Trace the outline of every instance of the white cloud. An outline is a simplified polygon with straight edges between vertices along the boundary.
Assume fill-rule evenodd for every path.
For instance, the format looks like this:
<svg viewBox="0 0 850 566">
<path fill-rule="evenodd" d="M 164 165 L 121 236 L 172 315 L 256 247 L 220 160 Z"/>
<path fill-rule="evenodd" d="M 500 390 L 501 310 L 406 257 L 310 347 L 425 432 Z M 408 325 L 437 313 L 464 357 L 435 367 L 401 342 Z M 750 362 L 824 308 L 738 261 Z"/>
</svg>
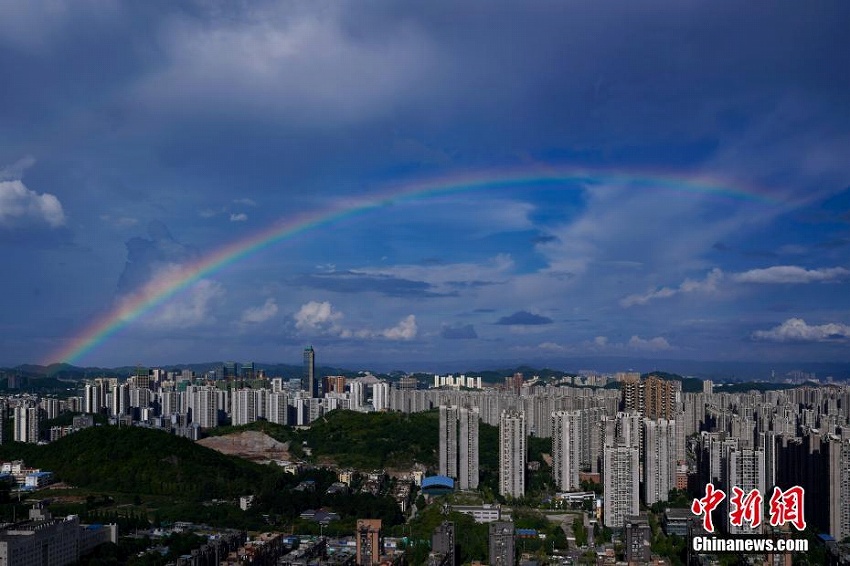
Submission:
<svg viewBox="0 0 850 566">
<path fill-rule="evenodd" d="M 754 332 L 752 336 L 755 340 L 778 342 L 817 342 L 842 341 L 850 339 L 850 326 L 839 323 L 829 323 L 821 325 L 809 325 L 801 318 L 792 318 L 787 320 L 780 325 L 768 330 Z"/>
<path fill-rule="evenodd" d="M 404 318 L 394 327 L 383 330 L 380 334 L 384 337 L 391 340 L 410 340 L 416 337 L 418 330 L 415 315 L 411 314 Z"/>
<path fill-rule="evenodd" d="M 242 205 L 255 207 L 257 205 L 256 201 L 253 200 L 249 198 L 240 198 L 238 199 L 234 199 L 233 202 L 235 204 L 240 204 Z"/>
<path fill-rule="evenodd" d="M 242 314 L 241 321 L 244 323 L 262 323 L 274 317 L 278 311 L 278 307 L 274 298 L 268 298 L 263 305 L 246 309 Z"/>
<path fill-rule="evenodd" d="M 224 296 L 224 289 L 218 282 L 207 279 L 203 279 L 194 284 L 187 292 L 171 300 L 157 310 L 153 315 L 146 319 L 146 325 L 154 327 L 181 328 L 188 328 L 212 321 L 210 313 L 213 304 Z"/>
<path fill-rule="evenodd" d="M 35 158 L 31 156 L 25 156 L 14 163 L 10 165 L 0 168 L 0 181 L 17 180 L 21 179 L 24 171 L 34 165 L 36 162 Z"/>
<path fill-rule="evenodd" d="M 11 227 L 32 224 L 47 224 L 54 229 L 65 224 L 65 215 L 61 204 L 57 197 L 51 194 L 40 194 L 28 189 L 20 180 L 0 181 L 0 226 Z"/>
<path fill-rule="evenodd" d="M 648 339 L 644 339 L 634 334 L 627 343 L 628 348 L 639 351 L 658 352 L 672 349 L 672 347 L 666 339 L 662 337 L 655 337 Z"/>
<path fill-rule="evenodd" d="M 323 302 L 311 301 L 302 305 L 299 310 L 294 316 L 296 328 L 302 331 L 325 332 L 339 333 L 341 330 L 337 323 L 344 317 L 343 313 L 334 310 L 333 306 L 327 301 Z"/>
<path fill-rule="evenodd" d="M 638 305 L 644 305 L 653 300 L 668 298 L 681 294 L 697 293 L 713 293 L 717 291 L 720 283 L 724 276 L 723 272 L 719 269 L 715 268 L 707 274 L 706 278 L 702 280 L 697 280 L 687 279 L 676 288 L 665 287 L 642 294 L 631 295 L 624 298 L 620 301 L 621 306 L 626 308 Z"/>
<path fill-rule="evenodd" d="M 311 301 L 302 305 L 298 312 L 293 315 L 296 328 L 303 333 L 321 334 L 337 336 L 341 338 L 357 338 L 361 339 L 382 338 L 393 340 L 409 340 L 417 337 L 418 329 L 415 316 L 411 314 L 403 319 L 395 326 L 378 331 L 366 328 L 355 329 L 343 327 L 340 323 L 344 317 L 343 313 L 335 309 L 329 301 L 320 302 Z"/>
<path fill-rule="evenodd" d="M 142 100 L 166 112 L 206 112 L 229 108 L 253 111 L 266 120 L 284 116 L 291 121 L 308 121 L 319 117 L 323 121 L 338 119 L 360 121 L 388 111 L 396 100 L 420 95 L 413 86 L 432 69 L 436 46 L 414 25 L 392 26 L 365 39 L 350 31 L 343 8 L 330 2 L 320 10 L 303 9 L 296 5 L 257 5 L 237 13 L 227 10 L 210 10 L 206 18 L 174 18 L 157 36 L 166 66 L 150 75 L 139 86 Z M 196 103 L 201 95 L 206 101 L 203 106 Z"/>
<path fill-rule="evenodd" d="M 139 221 L 135 218 L 123 216 L 121 217 L 114 217 L 108 214 L 104 214 L 100 215 L 101 220 L 102 220 L 115 226 L 121 228 L 131 227 L 137 225 Z"/>
<path fill-rule="evenodd" d="M 831 282 L 843 280 L 850 278 L 850 270 L 840 267 L 813 269 L 809 270 L 798 266 L 786 265 L 782 266 L 774 266 L 762 269 L 755 269 L 733 275 L 735 282 L 766 284 L 803 284 L 817 282 Z"/>
<path fill-rule="evenodd" d="M 243 213 L 231 213 L 230 216 L 230 221 L 233 222 L 243 222 L 247 220 L 248 218 L 247 214 Z"/>
<path fill-rule="evenodd" d="M 615 353 L 622 356 L 626 351 L 653 352 L 659 352 L 675 349 L 664 337 L 643 338 L 634 334 L 627 342 L 611 342 L 607 336 L 597 336 L 593 339 L 573 344 L 560 344 L 553 342 L 544 342 L 537 345 L 537 349 L 553 353 L 592 354 Z"/>
</svg>

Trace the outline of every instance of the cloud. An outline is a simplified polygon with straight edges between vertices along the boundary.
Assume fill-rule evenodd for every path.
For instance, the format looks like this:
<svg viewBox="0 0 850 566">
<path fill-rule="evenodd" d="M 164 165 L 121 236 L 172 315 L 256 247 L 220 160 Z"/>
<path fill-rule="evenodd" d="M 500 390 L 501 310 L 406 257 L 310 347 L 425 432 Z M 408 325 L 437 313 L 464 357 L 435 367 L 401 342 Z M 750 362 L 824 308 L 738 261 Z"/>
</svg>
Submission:
<svg viewBox="0 0 850 566">
<path fill-rule="evenodd" d="M 125 228 L 134 226 L 138 224 L 138 219 L 130 217 L 123 216 L 119 217 L 114 217 L 108 214 L 100 214 L 100 219 L 114 226 L 121 228 Z"/>
<path fill-rule="evenodd" d="M 145 324 L 150 327 L 179 328 L 187 328 L 209 323 L 213 321 L 210 314 L 212 306 L 225 295 L 223 286 L 214 280 L 204 279 L 194 284 L 186 293 L 170 300 L 164 305 L 156 310 L 153 315 L 145 319 Z"/>
<path fill-rule="evenodd" d="M 235 204 L 239 204 L 241 205 L 254 207 L 257 206 L 257 202 L 249 198 L 240 198 L 238 199 L 234 199 L 232 202 Z"/>
<path fill-rule="evenodd" d="M 720 269 L 716 268 L 709 272 L 704 280 L 697 280 L 687 279 L 676 288 L 665 287 L 642 294 L 631 295 L 624 298 L 619 302 L 622 307 L 627 308 L 637 305 L 644 305 L 654 300 L 673 297 L 680 294 L 699 293 L 713 293 L 717 291 L 718 287 L 724 276 Z"/>
<path fill-rule="evenodd" d="M 664 351 L 672 349 L 672 347 L 666 339 L 662 337 L 656 337 L 648 339 L 644 339 L 634 334 L 627 343 L 628 348 L 639 351 L 652 352 Z"/>
<path fill-rule="evenodd" d="M 247 220 L 248 218 L 247 214 L 243 213 L 231 213 L 229 218 L 231 222 L 243 222 Z"/>
<path fill-rule="evenodd" d="M 390 340 L 410 340 L 416 337 L 418 330 L 415 315 L 411 314 L 400 321 L 396 326 L 386 329 L 381 332 L 382 336 Z"/>
<path fill-rule="evenodd" d="M 503 325 L 544 325 L 553 323 L 552 319 L 548 317 L 531 313 L 526 311 L 519 311 L 507 316 L 502 317 L 494 324 Z"/>
<path fill-rule="evenodd" d="M 197 250 L 174 239 L 167 227 L 159 221 L 153 221 L 148 226 L 148 238 L 137 237 L 131 238 L 126 242 L 127 254 L 127 259 L 118 283 L 118 292 L 122 295 L 134 293 L 139 289 L 163 277 L 163 273 L 179 274 L 181 267 L 195 260 L 198 255 Z"/>
<path fill-rule="evenodd" d="M 278 311 L 278 307 L 274 298 L 268 298 L 263 305 L 246 309 L 242 314 L 241 321 L 244 323 L 262 323 L 274 317 Z"/>
<path fill-rule="evenodd" d="M 785 343 L 792 342 L 800 343 L 845 341 L 850 339 L 850 326 L 839 323 L 829 323 L 821 325 L 808 325 L 802 318 L 790 318 L 781 324 L 769 330 L 761 330 L 753 333 L 752 338 L 759 341 L 765 341 Z"/>
<path fill-rule="evenodd" d="M 344 316 L 341 312 L 335 311 L 331 303 L 327 301 L 323 302 L 311 301 L 302 305 L 297 313 L 294 314 L 295 324 L 297 329 L 302 331 L 339 333 L 341 329 L 339 328 L 338 323 Z"/>
<path fill-rule="evenodd" d="M 476 339 L 478 336 L 472 324 L 468 324 L 464 325 L 455 325 L 451 326 L 447 325 L 443 325 L 440 336 L 445 339 Z"/>
<path fill-rule="evenodd" d="M 0 181 L 0 227 L 13 228 L 21 226 L 44 225 L 54 228 L 64 225 L 66 220 L 62 205 L 56 196 L 47 193 L 39 194 L 29 189 L 20 180 Z"/>
<path fill-rule="evenodd" d="M 168 112 L 201 112 L 222 111 L 254 114 L 264 120 L 285 116 L 292 122 L 344 120 L 360 122 L 376 114 L 384 114 L 397 98 L 418 95 L 414 85 L 429 72 L 432 48 L 417 26 L 404 24 L 371 30 L 364 35 L 349 31 L 350 21 L 338 6 L 329 4 L 320 10 L 310 9 L 293 6 L 256 5 L 246 10 L 215 9 L 196 17 L 173 18 L 158 34 L 165 65 L 148 76 L 139 86 L 140 98 L 155 108 Z M 205 105 L 196 104 L 199 96 L 204 96 Z"/>
<path fill-rule="evenodd" d="M 541 350 L 553 352 L 563 352 L 568 351 L 568 348 L 553 342 L 544 342 L 536 346 Z"/>
<path fill-rule="evenodd" d="M 455 295 L 457 293 L 448 291 L 443 293 L 436 292 L 431 284 L 423 281 L 416 281 L 386 274 L 352 271 L 336 272 L 332 271 L 327 273 L 303 275 L 294 280 L 296 284 L 313 289 L 321 289 L 341 293 L 365 293 L 372 292 L 394 297 L 435 297 Z"/>
<path fill-rule="evenodd" d="M 777 266 L 761 269 L 755 269 L 733 275 L 733 281 L 744 283 L 771 284 L 804 284 L 818 282 L 832 282 L 844 280 L 850 278 L 850 270 L 840 267 L 813 269 L 809 270 L 798 266 L 784 265 L 786 266 Z"/>
<path fill-rule="evenodd" d="M 0 181 L 19 180 L 22 178 L 24 171 L 34 165 L 36 162 L 35 158 L 31 156 L 25 156 L 14 163 L 10 165 L 0 168 Z"/>
</svg>

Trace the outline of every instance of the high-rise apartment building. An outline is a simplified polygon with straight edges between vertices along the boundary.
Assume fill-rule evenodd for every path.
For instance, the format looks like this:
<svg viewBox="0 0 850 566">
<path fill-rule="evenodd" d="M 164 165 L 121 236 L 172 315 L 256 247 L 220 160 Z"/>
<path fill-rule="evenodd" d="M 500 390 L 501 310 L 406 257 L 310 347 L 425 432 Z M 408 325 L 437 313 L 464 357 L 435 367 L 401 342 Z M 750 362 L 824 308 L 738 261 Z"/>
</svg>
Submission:
<svg viewBox="0 0 850 566">
<path fill-rule="evenodd" d="M 288 396 L 286 392 L 273 392 L 268 395 L 268 412 L 267 419 L 273 423 L 285 425 L 289 424 L 289 420 L 288 411 L 289 411 Z"/>
<path fill-rule="evenodd" d="M 552 469 L 556 485 L 560 489 L 566 491 L 575 491 L 580 489 L 579 476 L 580 466 L 582 457 L 581 453 L 583 432 L 582 427 L 582 411 L 557 411 L 552 413 L 552 456 L 553 460 Z"/>
<path fill-rule="evenodd" d="M 232 424 L 235 426 L 247 424 L 256 421 L 256 397 L 253 389 L 241 389 L 234 391 L 232 397 Z"/>
<path fill-rule="evenodd" d="M 763 497 L 767 492 L 767 487 L 765 483 L 765 453 L 762 449 L 739 448 L 729 450 L 726 462 L 726 480 L 724 484 L 727 495 L 726 505 L 728 510 L 728 504 L 731 497 L 733 487 L 739 487 L 745 495 L 756 489 Z M 733 534 L 748 534 L 760 532 L 760 527 L 753 528 L 746 521 L 740 526 L 731 525 L 729 514 L 725 512 L 724 516 L 727 532 Z"/>
<path fill-rule="evenodd" d="M 374 383 L 372 387 L 373 399 L 373 404 L 375 411 L 382 411 L 390 409 L 390 385 L 385 382 Z"/>
<path fill-rule="evenodd" d="M 190 405 L 192 412 L 192 422 L 203 428 L 210 428 L 218 425 L 218 416 L 216 392 L 216 388 L 205 386 L 189 386 L 185 393 L 190 396 Z"/>
<path fill-rule="evenodd" d="M 656 420 L 645 418 L 643 422 L 643 489 L 644 501 L 647 506 L 659 501 L 668 501 L 669 490 L 676 488 L 676 422 L 665 419 Z"/>
<path fill-rule="evenodd" d="M 525 413 L 518 411 L 510 411 L 506 410 L 501 413 L 499 431 L 500 438 L 499 449 L 500 472 L 499 479 L 500 492 L 502 496 L 518 498 L 524 496 L 525 490 L 525 478 L 527 453 L 526 440 L 527 433 Z"/>
<path fill-rule="evenodd" d="M 320 398 L 319 382 L 315 373 L 315 353 L 313 348 L 310 346 L 304 349 L 303 356 L 302 390 L 307 391 L 309 396 L 313 398 Z"/>
<path fill-rule="evenodd" d="M 461 407 L 458 414 L 459 425 L 458 479 L 460 490 L 473 490 L 478 488 L 479 482 L 479 409 L 475 407 Z"/>
<path fill-rule="evenodd" d="M 37 443 L 39 439 L 39 408 L 25 401 L 14 408 L 13 417 L 13 440 L 17 442 L 30 443 Z"/>
<path fill-rule="evenodd" d="M 850 439 L 831 438 L 829 442 L 828 454 L 829 492 L 828 496 L 829 506 L 829 533 L 837 540 L 842 540 L 846 537 L 850 537 L 850 485 Z"/>
<path fill-rule="evenodd" d="M 478 442 L 479 412 L 478 408 L 451 406 L 440 406 L 439 474 L 456 479 L 458 488 L 462 490 L 477 489 L 479 478 L 479 461 Z"/>
<path fill-rule="evenodd" d="M 652 419 L 673 419 L 677 411 L 677 407 L 681 390 L 681 382 L 673 380 L 664 380 L 659 377 L 651 374 L 644 382 L 644 395 L 643 393 L 644 404 L 642 411 L 643 416 Z"/>
<path fill-rule="evenodd" d="M 452 478 L 457 478 L 457 463 L 458 441 L 457 433 L 458 415 L 458 407 L 441 405 L 439 409 L 439 474 Z"/>
<path fill-rule="evenodd" d="M 623 528 L 627 518 L 639 514 L 639 464 L 637 448 L 619 443 L 605 444 L 604 451 L 603 480 L 604 493 L 603 497 L 604 513 L 603 520 L 606 527 L 613 528 Z"/>
<path fill-rule="evenodd" d="M 641 416 L 653 419 L 664 418 L 669 420 L 673 419 L 678 409 L 678 403 L 681 392 L 681 382 L 673 380 L 665 380 L 655 375 L 648 376 L 645 380 L 641 380 L 639 374 L 625 374 L 620 381 L 622 395 L 621 400 L 623 411 L 630 412 L 638 412 Z"/>
</svg>

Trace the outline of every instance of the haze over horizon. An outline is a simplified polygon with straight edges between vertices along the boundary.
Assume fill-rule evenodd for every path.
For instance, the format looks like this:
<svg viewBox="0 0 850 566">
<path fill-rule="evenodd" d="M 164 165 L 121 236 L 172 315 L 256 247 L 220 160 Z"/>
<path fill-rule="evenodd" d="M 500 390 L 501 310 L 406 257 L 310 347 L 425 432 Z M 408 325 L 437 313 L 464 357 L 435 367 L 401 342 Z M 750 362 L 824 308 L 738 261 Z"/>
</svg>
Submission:
<svg viewBox="0 0 850 566">
<path fill-rule="evenodd" d="M 0 284 L 0 365 L 67 361 L 81 366 L 162 365 L 201 359 L 272 360 L 297 364 L 304 345 L 313 344 L 323 360 L 413 365 L 488 360 L 523 360 L 532 365 L 573 358 L 784 363 L 850 363 L 850 19 L 848 4 L 748 4 L 656 1 L 634 5 L 593 2 L 514 5 L 498 2 L 251 3 L 79 2 L 67 5 L 36 1 L 0 5 L 0 70 L 7 79 L 0 95 L 0 255 L 8 271 Z"/>
</svg>

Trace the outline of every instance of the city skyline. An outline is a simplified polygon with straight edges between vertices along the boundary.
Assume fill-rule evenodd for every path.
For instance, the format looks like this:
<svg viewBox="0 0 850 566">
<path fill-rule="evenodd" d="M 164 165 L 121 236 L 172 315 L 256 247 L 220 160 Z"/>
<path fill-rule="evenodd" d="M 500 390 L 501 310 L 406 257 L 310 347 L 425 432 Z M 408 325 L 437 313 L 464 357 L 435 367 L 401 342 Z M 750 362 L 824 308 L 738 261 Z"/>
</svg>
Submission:
<svg viewBox="0 0 850 566">
<path fill-rule="evenodd" d="M 68 362 L 78 366 L 158 365 L 235 358 L 296 363 L 308 343 L 320 351 L 322 364 L 408 364 L 512 360 L 538 365 L 573 358 L 846 363 L 850 329 L 850 90 L 846 7 L 686 5 L 665 0 L 637 6 L 587 4 L 521 6 L 442 3 L 214 6 L 83 4 L 59 11 L 39 2 L 0 7 L 0 70 L 10 79 L 0 109 L 0 256 L 14 271 L 0 286 L 0 366 Z"/>
</svg>

